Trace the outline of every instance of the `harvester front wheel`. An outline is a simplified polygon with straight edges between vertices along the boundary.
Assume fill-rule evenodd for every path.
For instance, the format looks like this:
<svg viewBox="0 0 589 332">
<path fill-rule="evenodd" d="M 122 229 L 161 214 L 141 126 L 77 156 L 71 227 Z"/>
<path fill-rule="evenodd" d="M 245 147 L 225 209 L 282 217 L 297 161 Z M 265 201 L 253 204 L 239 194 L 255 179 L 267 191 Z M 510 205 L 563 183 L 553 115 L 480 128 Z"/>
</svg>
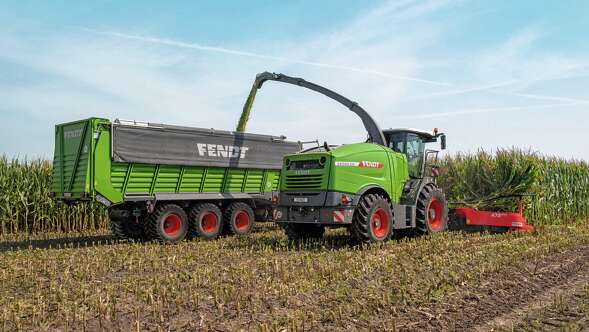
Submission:
<svg viewBox="0 0 589 332">
<path fill-rule="evenodd" d="M 354 239 L 362 243 L 381 242 L 388 240 L 392 236 L 393 222 L 393 217 L 389 201 L 383 196 L 376 194 L 367 194 L 361 198 L 354 214 L 351 228 L 351 232 Z"/>
<path fill-rule="evenodd" d="M 182 241 L 186 236 L 188 229 L 188 220 L 186 214 L 182 208 L 174 204 L 167 204 L 158 206 L 155 210 L 146 220 L 146 232 L 151 239 L 166 243 L 176 243 Z"/>
<path fill-rule="evenodd" d="M 291 241 L 295 241 L 307 239 L 318 239 L 323 237 L 325 231 L 325 227 L 321 225 L 312 224 L 296 223 L 285 223 L 280 225 L 284 230 L 290 242 Z"/>
<path fill-rule="evenodd" d="M 420 234 L 431 234 L 441 232 L 446 230 L 448 226 L 448 211 L 447 202 L 444 193 L 439 188 L 434 185 L 426 185 L 422 190 L 419 195 L 416 208 L 416 231 Z"/>
<path fill-rule="evenodd" d="M 253 228 L 255 221 L 254 212 L 252 208 L 246 203 L 240 202 L 234 202 L 227 207 L 224 212 L 223 215 L 224 226 L 229 234 L 236 235 L 246 235 L 250 233 Z"/>
<path fill-rule="evenodd" d="M 200 238 L 207 239 L 213 239 L 218 237 L 222 231 L 223 227 L 222 216 L 220 209 L 217 205 L 210 203 L 197 203 L 192 209 L 190 213 L 190 218 L 191 226 L 194 231 Z"/>
</svg>

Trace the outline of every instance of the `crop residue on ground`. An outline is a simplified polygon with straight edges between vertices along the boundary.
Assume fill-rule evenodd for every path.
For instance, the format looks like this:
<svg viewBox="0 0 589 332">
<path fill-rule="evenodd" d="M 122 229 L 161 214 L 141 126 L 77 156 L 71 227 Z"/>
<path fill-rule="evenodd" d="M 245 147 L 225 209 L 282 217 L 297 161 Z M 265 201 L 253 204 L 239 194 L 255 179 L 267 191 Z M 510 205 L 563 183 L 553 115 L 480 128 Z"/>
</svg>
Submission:
<svg viewBox="0 0 589 332">
<path fill-rule="evenodd" d="M 329 231 L 324 241 L 289 244 L 280 230 L 272 225 L 261 225 L 251 237 L 228 237 L 213 241 L 194 241 L 173 245 L 113 242 L 105 234 L 88 234 L 63 240 L 62 236 L 21 239 L 17 236 L 5 237 L 0 245 L 0 327 L 6 331 L 38 329 L 109 330 L 178 330 L 182 329 L 261 330 L 375 329 L 384 330 L 402 330 L 477 329 L 492 323 L 506 323 L 492 320 L 508 312 L 525 306 L 542 294 L 543 285 L 567 282 L 587 272 L 589 230 L 582 226 L 546 226 L 533 235 L 515 233 L 498 235 L 447 233 L 429 237 L 391 241 L 382 245 L 351 247 L 343 230 Z M 571 312 L 561 326 L 575 326 L 589 310 L 578 303 L 586 303 L 588 294 L 580 289 L 572 294 L 558 294 Z M 509 324 L 515 326 L 535 317 L 560 310 L 557 302 L 553 307 L 530 309 Z M 494 309 L 480 314 L 485 303 Z"/>
</svg>

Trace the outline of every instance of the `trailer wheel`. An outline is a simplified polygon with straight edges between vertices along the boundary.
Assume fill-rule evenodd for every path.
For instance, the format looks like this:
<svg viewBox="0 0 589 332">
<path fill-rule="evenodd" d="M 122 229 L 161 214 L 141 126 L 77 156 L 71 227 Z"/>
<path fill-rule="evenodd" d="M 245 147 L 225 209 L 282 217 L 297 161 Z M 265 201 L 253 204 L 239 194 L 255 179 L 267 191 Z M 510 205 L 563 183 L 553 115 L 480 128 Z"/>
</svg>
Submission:
<svg viewBox="0 0 589 332">
<path fill-rule="evenodd" d="M 219 236 L 223 228 L 222 215 L 220 209 L 215 204 L 209 203 L 198 203 L 191 209 L 190 216 L 191 227 L 198 236 L 204 239 L 213 239 Z"/>
<path fill-rule="evenodd" d="M 238 235 L 245 235 L 250 233 L 255 223 L 255 218 L 253 209 L 246 203 L 240 202 L 234 202 L 228 206 L 225 210 L 223 214 L 223 218 L 224 226 L 229 234 Z"/>
<path fill-rule="evenodd" d="M 111 232 L 114 238 L 119 240 L 126 239 L 127 239 L 127 236 L 124 231 L 123 225 L 124 221 L 111 218 L 110 219 L 109 217 L 110 221 Z"/>
<path fill-rule="evenodd" d="M 158 241 L 170 243 L 176 243 L 182 241 L 186 236 L 188 229 L 187 215 L 182 208 L 174 204 L 166 204 L 158 206 L 155 210 L 146 220 L 146 231 L 150 238 Z"/>
<path fill-rule="evenodd" d="M 142 225 L 135 222 L 130 215 L 129 211 L 121 210 L 109 210 L 109 216 L 111 231 L 115 239 L 122 239 L 143 240 L 145 237 L 144 231 Z"/>
<path fill-rule="evenodd" d="M 366 243 L 375 242 L 382 242 L 388 240 L 392 236 L 393 222 L 393 217 L 389 201 L 383 196 L 376 194 L 368 194 L 361 198 L 354 214 L 351 228 L 351 232 L 354 239 L 360 242 Z"/>
<path fill-rule="evenodd" d="M 325 227 L 321 225 L 300 223 L 280 223 L 280 225 L 283 229 L 288 238 L 289 241 L 294 241 L 308 239 L 319 239 L 323 237 L 325 231 Z"/>
<path fill-rule="evenodd" d="M 422 190 L 419 195 L 416 208 L 416 229 L 419 234 L 429 234 L 441 232 L 446 230 L 448 226 L 448 209 L 446 199 L 444 193 L 434 185 L 427 185 Z"/>
</svg>

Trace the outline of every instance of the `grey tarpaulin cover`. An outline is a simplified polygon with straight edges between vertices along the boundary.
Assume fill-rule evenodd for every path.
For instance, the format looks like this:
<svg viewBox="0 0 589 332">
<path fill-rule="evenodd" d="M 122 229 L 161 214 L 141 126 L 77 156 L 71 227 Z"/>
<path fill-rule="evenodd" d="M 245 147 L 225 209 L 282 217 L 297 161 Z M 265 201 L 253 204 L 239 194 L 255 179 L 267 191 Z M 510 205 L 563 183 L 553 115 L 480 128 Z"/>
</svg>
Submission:
<svg viewBox="0 0 589 332">
<path fill-rule="evenodd" d="M 286 141 L 282 138 L 274 136 L 234 132 L 210 129 L 184 127 L 156 124 L 130 125 L 114 122 L 112 129 L 112 156 L 114 161 L 123 162 L 170 165 L 205 166 L 274 169 L 281 169 L 283 155 L 295 153 L 300 150 L 300 145 L 295 142 Z"/>
</svg>

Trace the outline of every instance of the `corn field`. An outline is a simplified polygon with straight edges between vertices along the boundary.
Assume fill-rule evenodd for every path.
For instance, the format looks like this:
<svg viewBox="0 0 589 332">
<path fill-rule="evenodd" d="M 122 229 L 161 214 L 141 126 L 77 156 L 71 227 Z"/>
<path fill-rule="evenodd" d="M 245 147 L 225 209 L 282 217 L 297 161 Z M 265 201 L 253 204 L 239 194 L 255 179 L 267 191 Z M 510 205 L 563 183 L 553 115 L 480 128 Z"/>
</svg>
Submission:
<svg viewBox="0 0 589 332">
<path fill-rule="evenodd" d="M 80 204 L 73 206 L 67 206 L 63 204 L 58 204 L 49 197 L 49 189 L 51 180 L 52 166 L 50 162 L 45 160 L 19 161 L 15 159 L 10 160 L 5 157 L 0 157 L 0 234 L 28 232 L 26 233 L 56 232 L 89 231 L 108 227 L 108 222 L 105 211 L 97 204 Z"/>
<path fill-rule="evenodd" d="M 533 198 L 531 206 L 528 211 L 529 218 L 539 224 L 554 224 L 570 222 L 581 219 L 585 219 L 589 218 L 589 166 L 586 162 L 578 161 L 564 161 L 560 159 L 546 157 L 541 159 L 538 165 L 539 175 L 537 195 Z"/>
<path fill-rule="evenodd" d="M 514 211 L 516 203 L 512 195 L 532 194 L 523 198 L 525 206 L 524 212 L 529 221 L 535 224 L 560 224 L 589 219 L 589 165 L 583 161 L 567 160 L 543 156 L 533 152 L 516 149 L 504 150 L 499 149 L 494 155 L 480 150 L 474 154 L 456 154 L 445 157 L 441 162 L 442 173 L 439 183 L 446 193 L 448 200 L 457 205 L 464 205 L 484 209 L 503 211 Z"/>
<path fill-rule="evenodd" d="M 475 154 L 458 154 L 449 156 L 441 160 L 442 174 L 440 178 L 440 184 L 444 189 L 449 200 L 463 205 L 500 210 L 511 210 L 515 208 L 514 199 L 502 197 L 514 194 L 534 194 L 524 198 L 526 216 L 533 224 L 561 224 L 589 218 L 589 165 L 582 161 L 569 161 L 520 150 L 499 150 L 494 155 L 481 151 Z M 17 233 L 25 233 L 91 231 L 109 228 L 106 212 L 100 204 L 81 204 L 70 206 L 54 202 L 49 196 L 52 167 L 50 161 L 42 160 L 22 161 L 0 157 L 0 234 Z"/>
</svg>

